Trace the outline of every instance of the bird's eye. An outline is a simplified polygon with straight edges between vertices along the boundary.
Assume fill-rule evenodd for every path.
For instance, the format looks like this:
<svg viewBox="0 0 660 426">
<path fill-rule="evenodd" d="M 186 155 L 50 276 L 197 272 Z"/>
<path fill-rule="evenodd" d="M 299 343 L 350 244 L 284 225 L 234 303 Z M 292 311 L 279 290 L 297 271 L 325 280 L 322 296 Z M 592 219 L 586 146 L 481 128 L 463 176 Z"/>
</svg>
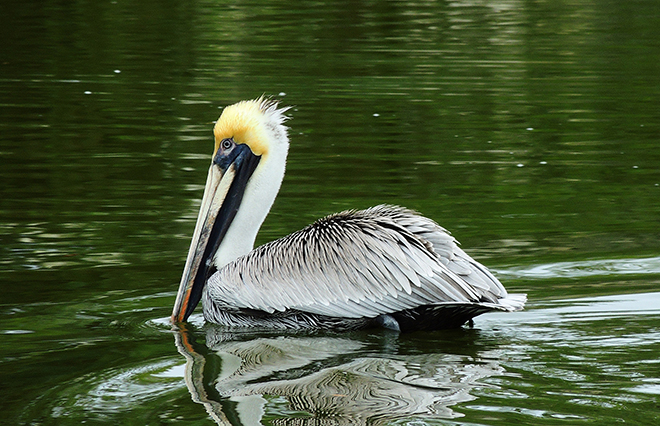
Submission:
<svg viewBox="0 0 660 426">
<path fill-rule="evenodd" d="M 223 150 L 229 150 L 233 145 L 233 140 L 230 138 L 226 138 L 228 139 L 223 139 L 221 142 L 221 146 Z"/>
</svg>

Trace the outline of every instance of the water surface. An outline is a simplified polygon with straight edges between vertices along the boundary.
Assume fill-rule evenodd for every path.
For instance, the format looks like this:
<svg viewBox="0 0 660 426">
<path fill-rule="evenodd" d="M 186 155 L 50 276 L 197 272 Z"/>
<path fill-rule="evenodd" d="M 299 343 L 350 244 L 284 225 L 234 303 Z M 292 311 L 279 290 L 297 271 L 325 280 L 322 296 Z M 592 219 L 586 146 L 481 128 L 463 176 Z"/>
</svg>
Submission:
<svg viewBox="0 0 660 426">
<path fill-rule="evenodd" d="M 660 86 L 659 3 L 651 1 L 613 2 L 314 2 L 296 8 L 268 0 L 242 5 L 208 1 L 172 2 L 7 3 L 0 7 L 0 296 L 0 409 L 7 424 L 375 424 L 382 425 L 465 424 L 654 424 L 660 420 L 659 396 L 660 238 Z M 479 316 L 474 329 L 400 335 L 378 330 L 344 334 L 229 333 L 203 325 L 197 315 L 188 329 L 173 333 L 167 320 L 183 266 L 212 150 L 211 129 L 223 106 L 265 93 L 291 106 L 291 150 L 283 188 L 259 236 L 258 245 L 296 230 L 325 214 L 387 202 L 415 208 L 453 232 L 467 252 L 493 269 L 511 291 L 529 293 L 529 307 L 523 313 Z"/>
</svg>

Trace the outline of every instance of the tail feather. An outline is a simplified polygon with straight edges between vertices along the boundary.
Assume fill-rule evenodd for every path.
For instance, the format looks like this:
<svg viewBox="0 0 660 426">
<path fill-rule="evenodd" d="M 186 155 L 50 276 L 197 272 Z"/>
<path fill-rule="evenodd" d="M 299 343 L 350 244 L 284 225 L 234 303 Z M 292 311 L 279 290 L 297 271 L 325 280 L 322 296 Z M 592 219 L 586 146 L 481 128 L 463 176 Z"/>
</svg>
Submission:
<svg viewBox="0 0 660 426">
<path fill-rule="evenodd" d="M 506 297 L 497 301 L 500 303 L 458 303 L 452 302 L 421 306 L 417 308 L 394 313 L 389 315 L 398 323 L 400 331 L 432 330 L 458 328 L 462 326 L 473 318 L 484 313 L 495 311 L 501 311 L 510 312 L 522 310 L 527 299 L 526 294 L 510 294 Z"/>
<path fill-rule="evenodd" d="M 499 304 L 503 308 L 499 308 L 502 310 L 509 311 L 509 312 L 518 311 L 522 310 L 527 300 L 527 294 L 521 294 L 517 293 L 515 294 L 508 294 L 507 297 L 498 300 Z"/>
</svg>

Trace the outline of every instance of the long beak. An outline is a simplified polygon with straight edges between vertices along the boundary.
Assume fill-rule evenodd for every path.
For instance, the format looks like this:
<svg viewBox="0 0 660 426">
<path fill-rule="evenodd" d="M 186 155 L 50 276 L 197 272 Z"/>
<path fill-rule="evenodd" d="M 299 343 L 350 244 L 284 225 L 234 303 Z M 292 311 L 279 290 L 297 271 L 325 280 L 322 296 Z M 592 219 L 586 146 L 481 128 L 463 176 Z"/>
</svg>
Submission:
<svg viewBox="0 0 660 426">
<path fill-rule="evenodd" d="M 209 277 L 216 269 L 213 261 L 216 253 L 240 206 L 247 183 L 258 164 L 261 157 L 254 155 L 247 145 L 237 145 L 230 154 L 217 154 L 209 170 L 202 202 L 172 314 L 172 319 L 174 323 L 186 321 L 192 313 L 202 297 L 204 287 Z"/>
<path fill-rule="evenodd" d="M 217 165 L 213 164 L 210 167 L 199 213 L 174 306 L 172 316 L 172 322 L 183 322 L 188 318 L 201 298 L 203 288 L 212 264 L 213 257 L 215 250 L 210 254 L 213 244 L 209 244 L 210 239 L 214 226 L 235 176 L 235 168 L 233 164 L 223 173 Z M 227 233 L 225 228 L 222 234 Z"/>
</svg>

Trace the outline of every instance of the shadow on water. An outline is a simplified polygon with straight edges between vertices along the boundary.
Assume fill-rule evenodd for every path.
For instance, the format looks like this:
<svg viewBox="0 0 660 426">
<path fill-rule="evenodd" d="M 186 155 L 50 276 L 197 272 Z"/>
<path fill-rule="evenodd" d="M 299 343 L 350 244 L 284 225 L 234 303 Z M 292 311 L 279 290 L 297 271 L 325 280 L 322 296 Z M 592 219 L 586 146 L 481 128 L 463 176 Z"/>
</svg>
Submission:
<svg viewBox="0 0 660 426">
<path fill-rule="evenodd" d="M 454 418 L 462 415 L 450 409 L 453 405 L 475 399 L 470 392 L 476 388 L 488 387 L 480 379 L 506 373 L 495 358 L 488 355 L 491 349 L 479 341 L 479 332 L 474 329 L 440 333 L 435 339 L 418 339 L 390 332 L 360 333 L 356 336 L 257 336 L 245 333 L 236 334 L 217 327 L 205 326 L 206 344 L 197 343 L 202 334 L 184 329 L 175 332 L 176 347 L 186 359 L 185 380 L 194 401 L 203 405 L 218 425 L 258 425 L 273 414 L 273 408 L 284 405 L 288 413 L 281 421 L 301 425 L 325 423 L 340 425 L 387 424 L 395 420 L 419 416 L 435 418 Z M 443 351 L 429 351 L 428 347 L 442 342 Z"/>
</svg>

